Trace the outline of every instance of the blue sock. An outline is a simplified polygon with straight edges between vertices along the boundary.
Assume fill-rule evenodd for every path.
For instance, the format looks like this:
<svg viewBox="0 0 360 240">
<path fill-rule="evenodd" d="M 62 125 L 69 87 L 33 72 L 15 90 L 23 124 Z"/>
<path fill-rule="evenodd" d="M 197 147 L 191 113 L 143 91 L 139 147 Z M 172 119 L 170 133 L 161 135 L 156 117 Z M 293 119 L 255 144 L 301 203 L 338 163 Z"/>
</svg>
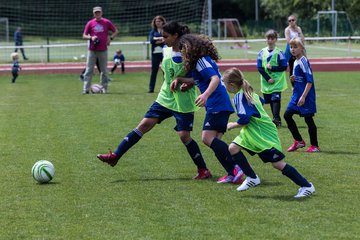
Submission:
<svg viewBox="0 0 360 240">
<path fill-rule="evenodd" d="M 250 165 L 244 154 L 240 151 L 237 154 L 233 155 L 232 156 L 234 163 L 239 165 L 242 170 L 246 176 L 250 177 L 251 178 L 256 178 L 256 175 L 254 171 Z"/>
<path fill-rule="evenodd" d="M 216 139 L 215 137 L 210 146 L 210 148 L 214 151 L 215 155 L 221 164 L 228 174 L 229 175 L 234 176 L 233 171 L 234 173 L 234 166 L 231 155 L 228 149 L 228 145 L 224 142 L 217 138 Z"/>
<path fill-rule="evenodd" d="M 295 168 L 288 164 L 287 163 L 282 171 L 282 174 L 286 176 L 292 180 L 293 182 L 301 187 L 308 187 L 312 186 L 310 184 Z"/>
<path fill-rule="evenodd" d="M 192 138 L 189 142 L 185 143 L 185 145 L 189 154 L 192 159 L 194 163 L 197 167 L 199 169 L 207 169 L 206 164 L 204 160 L 200 151 L 200 149 L 197 143 Z"/>
<path fill-rule="evenodd" d="M 119 145 L 115 152 L 114 152 L 118 157 L 120 159 L 122 155 L 126 153 L 129 149 L 139 141 L 143 135 L 139 130 L 135 129 L 129 133 L 122 141 Z"/>
</svg>

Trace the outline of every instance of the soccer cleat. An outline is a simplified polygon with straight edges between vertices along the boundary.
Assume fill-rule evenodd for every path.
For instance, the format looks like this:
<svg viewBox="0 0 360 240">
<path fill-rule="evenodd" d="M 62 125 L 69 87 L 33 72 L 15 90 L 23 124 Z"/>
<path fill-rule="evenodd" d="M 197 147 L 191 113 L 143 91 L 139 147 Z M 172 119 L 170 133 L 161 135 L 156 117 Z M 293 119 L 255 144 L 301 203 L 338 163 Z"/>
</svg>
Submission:
<svg viewBox="0 0 360 240">
<path fill-rule="evenodd" d="M 198 169 L 198 174 L 192 178 L 196 180 L 201 180 L 211 178 L 212 176 L 211 172 L 207 169 L 205 169 L 201 168 L 203 169 Z"/>
<path fill-rule="evenodd" d="M 250 188 L 255 187 L 260 184 L 260 179 L 257 175 L 256 178 L 254 178 L 246 177 L 244 181 L 237 189 L 237 191 L 244 191 L 249 189 Z"/>
<path fill-rule="evenodd" d="M 237 164 L 234 169 L 234 174 L 233 183 L 240 184 L 244 181 L 243 178 L 245 175 L 241 169 Z"/>
<path fill-rule="evenodd" d="M 222 177 L 217 180 L 217 183 L 232 183 L 234 178 L 234 177 L 230 175 L 226 175 Z"/>
<path fill-rule="evenodd" d="M 298 198 L 297 199 L 311 196 L 314 192 L 315 194 L 315 189 L 312 183 L 309 183 L 312 185 L 309 187 L 303 187 L 299 188 L 297 195 L 294 196 L 294 198 Z"/>
<path fill-rule="evenodd" d="M 297 149 L 305 147 L 305 143 L 304 140 L 300 141 L 294 140 L 294 143 L 289 147 L 287 151 L 290 152 L 296 151 Z"/>
<path fill-rule="evenodd" d="M 98 153 L 97 158 L 100 160 L 108 164 L 113 167 L 116 165 L 119 159 L 117 155 L 110 150 L 109 149 L 109 153 L 105 154 L 99 154 Z"/>
<path fill-rule="evenodd" d="M 311 145 L 306 151 L 307 152 L 312 152 L 310 153 L 316 152 L 320 152 L 320 151 L 319 147 Z"/>
</svg>

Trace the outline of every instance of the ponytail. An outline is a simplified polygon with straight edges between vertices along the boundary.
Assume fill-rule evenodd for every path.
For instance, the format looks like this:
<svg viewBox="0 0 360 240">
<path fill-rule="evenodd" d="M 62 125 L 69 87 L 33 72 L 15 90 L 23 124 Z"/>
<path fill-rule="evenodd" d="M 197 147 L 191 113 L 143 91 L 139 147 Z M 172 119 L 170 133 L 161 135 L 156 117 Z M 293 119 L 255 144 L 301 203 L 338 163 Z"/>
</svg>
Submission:
<svg viewBox="0 0 360 240">
<path fill-rule="evenodd" d="M 243 91 L 248 103 L 254 104 L 254 99 L 252 93 L 253 93 L 253 89 L 249 82 L 245 79 L 243 79 L 243 83 L 241 87 Z"/>
</svg>

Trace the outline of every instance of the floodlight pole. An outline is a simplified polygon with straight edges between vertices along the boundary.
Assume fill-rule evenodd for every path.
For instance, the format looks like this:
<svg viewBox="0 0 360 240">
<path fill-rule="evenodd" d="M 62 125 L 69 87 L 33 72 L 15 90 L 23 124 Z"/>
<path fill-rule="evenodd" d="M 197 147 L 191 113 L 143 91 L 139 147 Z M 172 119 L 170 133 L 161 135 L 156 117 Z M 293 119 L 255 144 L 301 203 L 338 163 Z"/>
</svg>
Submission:
<svg viewBox="0 0 360 240">
<path fill-rule="evenodd" d="M 211 39 L 212 35 L 212 0 L 208 0 L 208 35 Z"/>
<path fill-rule="evenodd" d="M 332 0 L 332 33 L 334 38 L 336 35 L 336 25 L 337 23 L 335 21 L 335 14 L 334 16 L 335 10 L 335 0 Z M 337 16 L 336 17 L 337 19 Z"/>
</svg>

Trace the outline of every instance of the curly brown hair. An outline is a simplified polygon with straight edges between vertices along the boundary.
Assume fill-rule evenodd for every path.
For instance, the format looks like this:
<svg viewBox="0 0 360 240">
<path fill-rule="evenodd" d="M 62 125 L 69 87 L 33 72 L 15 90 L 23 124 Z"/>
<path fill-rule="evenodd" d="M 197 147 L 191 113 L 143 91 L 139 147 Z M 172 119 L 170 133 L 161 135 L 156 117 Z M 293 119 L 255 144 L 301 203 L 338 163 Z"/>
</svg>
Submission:
<svg viewBox="0 0 360 240">
<path fill-rule="evenodd" d="M 179 48 L 181 52 L 183 62 L 185 70 L 189 71 L 195 69 L 198 60 L 202 57 L 206 56 L 210 56 L 214 61 L 219 61 L 220 57 L 216 48 L 211 40 L 207 36 L 203 35 L 190 34 L 186 34 L 181 37 L 179 41 Z"/>
</svg>

